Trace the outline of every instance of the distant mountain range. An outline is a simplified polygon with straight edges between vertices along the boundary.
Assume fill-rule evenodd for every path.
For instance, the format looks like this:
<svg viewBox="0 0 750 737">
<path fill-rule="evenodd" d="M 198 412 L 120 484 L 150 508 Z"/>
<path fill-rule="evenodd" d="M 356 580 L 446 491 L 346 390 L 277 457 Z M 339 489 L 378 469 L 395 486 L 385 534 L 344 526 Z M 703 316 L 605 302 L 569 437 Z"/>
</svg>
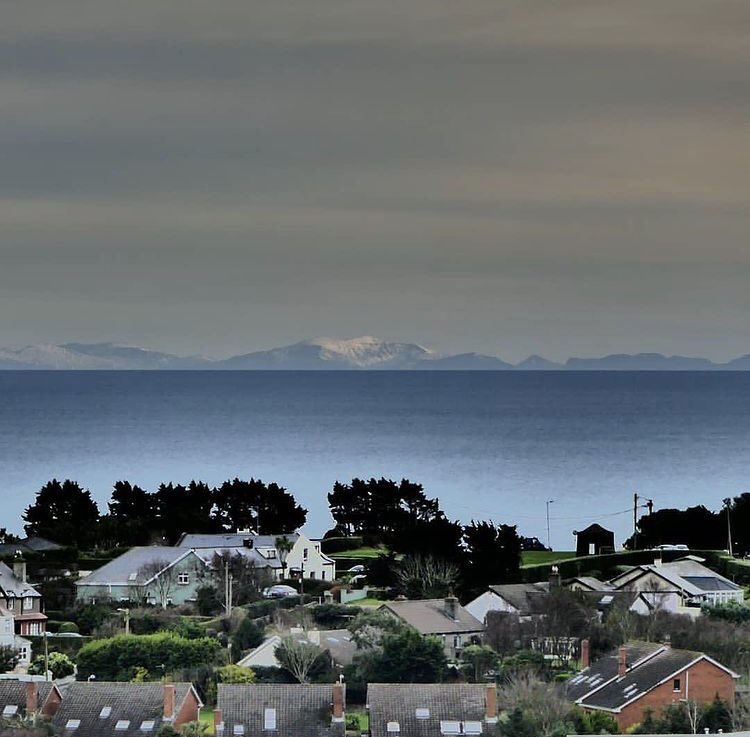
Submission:
<svg viewBox="0 0 750 737">
<path fill-rule="evenodd" d="M 555 363 L 535 354 L 517 364 L 508 363 L 494 356 L 472 353 L 442 355 L 414 343 L 387 342 L 368 336 L 350 339 L 318 338 L 268 350 L 249 353 L 219 360 L 199 356 L 185 357 L 141 348 L 108 343 L 85 344 L 73 343 L 58 345 L 43 344 L 28 346 L 20 350 L 0 349 L 0 370 L 301 370 L 508 370 L 539 371 L 548 370 L 651 371 L 750 370 L 750 354 L 725 363 L 715 363 L 705 358 L 661 355 L 656 353 L 615 354 L 599 358 L 570 358 L 564 363 Z"/>
</svg>

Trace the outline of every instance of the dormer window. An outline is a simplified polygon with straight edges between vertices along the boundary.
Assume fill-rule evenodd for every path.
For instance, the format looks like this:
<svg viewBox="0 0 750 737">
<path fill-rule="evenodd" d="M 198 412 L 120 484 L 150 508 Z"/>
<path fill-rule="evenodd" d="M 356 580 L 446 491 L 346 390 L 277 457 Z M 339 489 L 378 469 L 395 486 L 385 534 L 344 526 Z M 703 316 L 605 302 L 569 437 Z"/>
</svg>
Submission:
<svg viewBox="0 0 750 737">
<path fill-rule="evenodd" d="M 463 732 L 467 735 L 480 735 L 482 732 L 482 721 L 465 721 L 463 727 L 464 727 Z"/>
<path fill-rule="evenodd" d="M 24 611 L 28 611 L 32 609 L 33 607 L 33 601 L 32 597 L 24 597 L 22 601 L 22 610 Z"/>
<path fill-rule="evenodd" d="M 236 737 L 242 737 L 245 733 L 244 725 L 241 724 L 237 724 L 233 726 L 233 735 Z"/>
<path fill-rule="evenodd" d="M 459 735 L 461 732 L 461 724 L 459 721 L 449 720 L 441 720 L 440 724 L 440 728 L 441 734 L 446 735 Z"/>
</svg>

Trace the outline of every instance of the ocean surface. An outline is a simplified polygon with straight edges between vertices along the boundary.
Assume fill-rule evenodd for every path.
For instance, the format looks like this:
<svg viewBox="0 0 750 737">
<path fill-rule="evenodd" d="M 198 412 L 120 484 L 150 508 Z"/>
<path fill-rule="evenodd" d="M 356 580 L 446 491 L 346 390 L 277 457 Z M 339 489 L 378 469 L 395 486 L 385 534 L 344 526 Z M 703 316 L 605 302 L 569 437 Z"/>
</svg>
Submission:
<svg viewBox="0 0 750 737">
<path fill-rule="evenodd" d="M 421 482 L 429 495 L 438 497 L 448 516 L 462 520 L 485 519 L 518 525 L 519 532 L 547 541 L 546 510 L 549 499 L 551 544 L 558 550 L 574 547 L 573 531 L 596 521 L 615 531 L 618 546 L 632 531 L 633 493 L 652 499 L 656 509 L 699 504 L 718 509 L 723 498 L 750 490 L 750 373 L 544 372 L 17 372 L 0 372 L 0 527 L 21 531 L 21 515 L 41 486 L 52 477 L 74 479 L 90 490 L 104 514 L 113 482 L 123 478 L 152 490 L 162 481 L 187 482 L 194 478 L 214 484 L 233 477 L 257 477 L 285 485 L 309 511 L 307 531 L 319 535 L 331 525 L 326 496 L 335 481 L 376 475 Z"/>
</svg>

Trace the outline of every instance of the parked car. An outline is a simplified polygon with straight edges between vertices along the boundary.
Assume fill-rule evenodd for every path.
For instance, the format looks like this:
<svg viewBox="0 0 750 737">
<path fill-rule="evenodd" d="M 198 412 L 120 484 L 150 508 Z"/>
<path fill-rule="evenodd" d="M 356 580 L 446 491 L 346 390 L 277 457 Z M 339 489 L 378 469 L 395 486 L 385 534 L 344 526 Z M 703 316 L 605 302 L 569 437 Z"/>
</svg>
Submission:
<svg viewBox="0 0 750 737">
<path fill-rule="evenodd" d="M 280 584 L 276 584 L 263 590 L 263 598 L 283 598 L 289 596 L 295 596 L 299 595 L 299 592 L 291 586 Z"/>
<path fill-rule="evenodd" d="M 362 564 L 357 564 L 347 569 L 347 572 L 356 574 L 359 573 L 364 573 L 366 567 Z"/>
<path fill-rule="evenodd" d="M 651 550 L 658 551 L 688 551 L 689 547 L 684 544 L 662 544 L 651 548 Z"/>
</svg>

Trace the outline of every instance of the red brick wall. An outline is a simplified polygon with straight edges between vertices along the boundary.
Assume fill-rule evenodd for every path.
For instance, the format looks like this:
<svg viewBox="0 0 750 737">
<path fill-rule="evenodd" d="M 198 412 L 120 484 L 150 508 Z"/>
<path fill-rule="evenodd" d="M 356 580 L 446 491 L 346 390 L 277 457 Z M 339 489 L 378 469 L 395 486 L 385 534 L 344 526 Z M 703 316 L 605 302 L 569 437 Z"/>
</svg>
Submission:
<svg viewBox="0 0 750 737">
<path fill-rule="evenodd" d="M 622 731 L 643 720 L 645 710 L 650 708 L 657 717 L 667 705 L 687 699 L 703 704 L 712 702 L 717 695 L 730 704 L 734 704 L 734 679 L 725 671 L 704 660 L 677 674 L 667 682 L 654 689 L 635 702 L 624 709 L 620 714 L 615 716 Z M 676 677 L 680 679 L 680 691 L 674 691 L 673 681 Z"/>
<path fill-rule="evenodd" d="M 200 704 L 192 689 L 183 701 L 178 710 L 174 724 L 175 728 L 178 728 L 185 723 L 199 720 Z"/>
<path fill-rule="evenodd" d="M 41 710 L 44 715 L 51 718 L 56 714 L 61 703 L 61 699 L 57 689 L 53 688 L 44 703 Z"/>
</svg>

